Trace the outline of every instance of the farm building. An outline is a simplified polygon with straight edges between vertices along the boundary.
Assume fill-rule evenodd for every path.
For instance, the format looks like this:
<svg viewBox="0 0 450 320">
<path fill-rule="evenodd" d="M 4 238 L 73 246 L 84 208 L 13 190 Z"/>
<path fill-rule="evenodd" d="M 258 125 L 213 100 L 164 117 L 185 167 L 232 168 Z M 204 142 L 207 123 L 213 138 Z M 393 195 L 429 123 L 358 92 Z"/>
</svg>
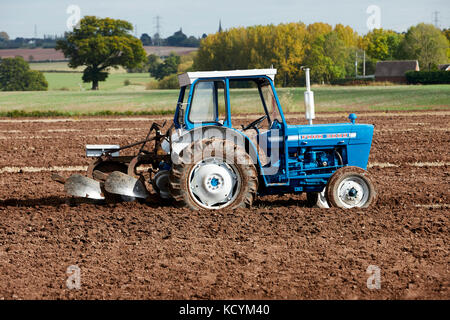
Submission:
<svg viewBox="0 0 450 320">
<path fill-rule="evenodd" d="M 441 64 L 438 66 L 438 70 L 443 71 L 450 71 L 450 64 Z"/>
<path fill-rule="evenodd" d="M 376 81 L 386 81 L 400 83 L 406 83 L 406 79 L 405 74 L 408 71 L 419 71 L 419 64 L 417 60 L 404 60 L 402 61 L 383 61 L 377 62 L 376 66 L 375 77 Z"/>
</svg>

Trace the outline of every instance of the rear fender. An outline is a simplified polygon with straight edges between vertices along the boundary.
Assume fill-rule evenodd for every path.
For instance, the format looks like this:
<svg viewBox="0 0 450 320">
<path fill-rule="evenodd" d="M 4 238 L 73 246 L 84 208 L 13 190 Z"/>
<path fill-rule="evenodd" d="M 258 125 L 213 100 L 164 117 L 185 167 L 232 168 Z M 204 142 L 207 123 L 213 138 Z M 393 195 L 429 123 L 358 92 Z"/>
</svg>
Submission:
<svg viewBox="0 0 450 320">
<path fill-rule="evenodd" d="M 261 162 L 255 146 L 251 140 L 248 137 L 237 130 L 225 127 L 211 125 L 209 126 L 205 126 L 199 127 L 189 130 L 178 129 L 172 136 L 171 151 L 172 161 L 176 160 L 182 150 L 195 141 L 211 138 L 215 138 L 232 141 L 235 144 L 242 146 L 250 156 L 259 174 L 261 171 Z M 266 185 L 266 181 L 264 177 L 264 182 Z"/>
</svg>

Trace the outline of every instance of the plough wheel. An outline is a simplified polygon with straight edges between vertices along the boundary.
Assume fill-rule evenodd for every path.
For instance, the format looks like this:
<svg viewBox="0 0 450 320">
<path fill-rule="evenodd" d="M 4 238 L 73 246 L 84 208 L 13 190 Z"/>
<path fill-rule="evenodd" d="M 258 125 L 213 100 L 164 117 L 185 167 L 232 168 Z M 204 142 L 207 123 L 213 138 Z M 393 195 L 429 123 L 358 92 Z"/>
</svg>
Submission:
<svg viewBox="0 0 450 320">
<path fill-rule="evenodd" d="M 118 171 L 123 173 L 127 173 L 128 168 L 126 164 L 113 161 L 106 161 L 98 160 L 90 165 L 88 169 L 87 176 L 90 178 L 94 179 L 94 171 L 99 171 L 103 173 L 108 175 L 115 171 Z M 102 184 L 101 182 L 100 187 L 103 195 L 107 203 L 114 203 L 123 201 L 123 197 L 119 195 L 110 193 L 105 190 L 103 182 Z"/>
<path fill-rule="evenodd" d="M 87 171 L 87 177 L 92 178 L 94 178 L 93 173 L 95 171 L 99 171 L 106 174 L 109 174 L 115 171 L 118 171 L 123 173 L 127 173 L 128 169 L 128 167 L 126 164 L 114 161 L 108 161 L 96 160 L 96 161 L 90 164 Z"/>
</svg>

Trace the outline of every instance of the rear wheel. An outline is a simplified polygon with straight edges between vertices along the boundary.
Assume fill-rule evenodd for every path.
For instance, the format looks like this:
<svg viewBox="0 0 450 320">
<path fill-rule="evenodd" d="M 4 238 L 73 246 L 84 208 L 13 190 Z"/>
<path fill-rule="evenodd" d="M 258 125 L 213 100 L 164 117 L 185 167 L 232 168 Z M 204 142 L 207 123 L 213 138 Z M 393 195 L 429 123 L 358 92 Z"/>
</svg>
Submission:
<svg viewBox="0 0 450 320">
<path fill-rule="evenodd" d="M 250 206 L 255 198 L 258 185 L 257 173 L 249 155 L 242 149 L 229 141 L 215 138 L 195 142 L 181 152 L 178 164 L 173 163 L 169 178 L 169 189 L 171 194 L 180 205 L 195 209 L 205 209 L 216 210 L 224 208 L 233 208 Z"/>
<path fill-rule="evenodd" d="M 359 207 L 362 208 L 367 208 L 376 201 L 376 192 L 373 184 L 367 171 L 362 169 L 362 168 L 350 166 L 351 167 L 344 167 L 337 170 L 332 176 L 328 182 L 326 190 L 327 190 L 326 194 L 329 204 L 334 207 L 347 208 Z"/>
</svg>

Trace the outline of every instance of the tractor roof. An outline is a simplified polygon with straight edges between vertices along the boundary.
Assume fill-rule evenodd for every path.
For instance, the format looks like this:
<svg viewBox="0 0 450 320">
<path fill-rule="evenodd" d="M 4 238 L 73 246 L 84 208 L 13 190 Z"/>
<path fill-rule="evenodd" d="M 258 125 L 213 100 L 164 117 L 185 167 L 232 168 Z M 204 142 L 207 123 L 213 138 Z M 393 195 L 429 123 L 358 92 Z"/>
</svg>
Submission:
<svg viewBox="0 0 450 320">
<path fill-rule="evenodd" d="M 200 78 L 222 78 L 243 77 L 262 76 L 266 76 L 274 80 L 275 76 L 277 72 L 277 69 L 253 69 L 249 70 L 242 70 L 220 71 L 189 72 L 178 75 L 178 78 L 180 86 L 181 87 L 192 84 L 196 80 Z"/>
</svg>

